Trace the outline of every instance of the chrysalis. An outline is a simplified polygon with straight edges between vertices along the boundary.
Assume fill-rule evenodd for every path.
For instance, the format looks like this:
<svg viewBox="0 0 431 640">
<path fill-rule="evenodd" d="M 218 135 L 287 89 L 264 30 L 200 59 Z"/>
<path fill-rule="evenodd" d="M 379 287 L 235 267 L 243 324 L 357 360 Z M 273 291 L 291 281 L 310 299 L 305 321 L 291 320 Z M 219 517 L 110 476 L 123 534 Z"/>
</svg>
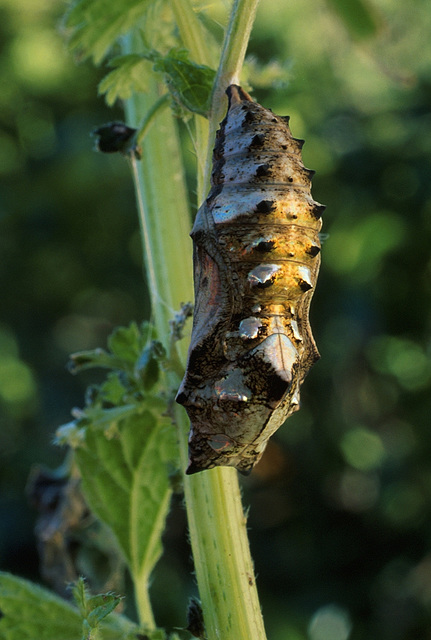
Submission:
<svg viewBox="0 0 431 640">
<path fill-rule="evenodd" d="M 213 156 L 212 189 L 198 212 L 191 235 L 194 245 L 195 312 L 187 369 L 176 399 L 187 410 L 191 423 L 188 474 L 221 465 L 235 467 L 246 475 L 260 458 L 270 437 L 299 406 L 299 388 L 309 369 L 319 356 L 310 328 L 308 314 L 319 268 L 321 216 L 324 207 L 313 200 L 310 192 L 312 172 L 304 167 L 301 156 L 302 141 L 292 137 L 288 124 L 289 118 L 277 116 L 257 103 L 239 86 L 231 85 L 228 89 L 229 105 L 227 114 L 217 134 Z"/>
</svg>

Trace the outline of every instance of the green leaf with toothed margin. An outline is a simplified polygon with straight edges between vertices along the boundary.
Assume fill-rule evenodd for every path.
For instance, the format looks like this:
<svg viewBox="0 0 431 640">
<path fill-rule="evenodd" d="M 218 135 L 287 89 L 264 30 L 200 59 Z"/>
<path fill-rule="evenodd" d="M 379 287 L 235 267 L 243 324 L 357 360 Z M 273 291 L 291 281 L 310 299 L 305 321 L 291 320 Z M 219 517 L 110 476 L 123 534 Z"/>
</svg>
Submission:
<svg viewBox="0 0 431 640">
<path fill-rule="evenodd" d="M 116 42 L 118 38 L 134 27 L 145 15 L 150 5 L 154 4 L 154 0 L 123 0 L 117 3 L 110 0 L 75 0 L 66 16 L 65 24 L 70 33 L 69 44 L 70 48 L 78 54 L 82 60 L 91 56 L 96 64 L 99 64 L 107 54 L 109 50 Z"/>
<path fill-rule="evenodd" d="M 0 640 L 79 640 L 82 636 L 83 617 L 77 608 L 49 591 L 33 583 L 7 573 L 0 572 Z M 109 614 L 100 624 L 98 630 L 100 640 L 136 640 L 142 630 L 127 618 L 116 614 Z M 150 640 L 161 640 L 165 637 L 162 631 L 158 630 L 153 633 L 144 632 Z"/>
<path fill-rule="evenodd" d="M 151 68 L 151 63 L 141 55 L 137 54 L 128 54 L 130 55 L 116 56 L 110 60 L 109 65 L 113 70 L 107 74 L 100 83 L 98 89 L 99 94 L 104 94 L 106 102 L 111 107 L 117 99 L 125 100 L 130 98 L 134 92 L 144 92 L 148 90 L 148 79 Z"/>
<path fill-rule="evenodd" d="M 211 68 L 205 65 L 197 64 L 190 60 L 188 51 L 176 48 L 170 51 L 167 55 L 163 56 L 158 55 L 153 52 L 154 70 L 162 72 L 165 76 L 167 81 L 167 85 L 172 95 L 176 101 L 191 112 L 203 115 L 207 115 L 210 107 L 210 99 L 216 72 Z"/>
<path fill-rule="evenodd" d="M 168 469 L 177 456 L 175 431 L 169 419 L 155 416 L 147 409 L 127 417 L 119 424 L 117 437 L 107 438 L 105 432 L 97 428 L 87 427 L 83 444 L 76 449 L 76 459 L 82 475 L 84 493 L 92 509 L 114 532 L 134 577 L 144 580 L 148 578 L 162 551 L 161 537 L 169 507 L 171 492 Z"/>
</svg>

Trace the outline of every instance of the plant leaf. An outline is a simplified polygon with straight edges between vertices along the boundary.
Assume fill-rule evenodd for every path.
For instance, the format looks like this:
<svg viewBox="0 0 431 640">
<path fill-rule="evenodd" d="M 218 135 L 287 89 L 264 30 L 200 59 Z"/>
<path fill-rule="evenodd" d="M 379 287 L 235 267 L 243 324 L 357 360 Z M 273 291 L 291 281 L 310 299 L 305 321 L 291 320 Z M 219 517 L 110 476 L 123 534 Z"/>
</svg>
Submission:
<svg viewBox="0 0 431 640">
<path fill-rule="evenodd" d="M 135 372 L 145 390 L 150 390 L 159 381 L 160 361 L 166 359 L 166 352 L 163 346 L 160 342 L 153 340 L 148 347 L 145 348 L 136 363 Z"/>
<path fill-rule="evenodd" d="M 139 412 L 136 404 L 127 404 L 105 409 L 94 407 L 86 408 L 85 415 L 85 420 L 89 420 L 91 424 L 91 428 L 99 430 L 103 432 L 104 437 L 111 438 L 118 435 L 120 426 L 127 418 L 136 416 Z"/>
<path fill-rule="evenodd" d="M 213 69 L 205 65 L 200 65 L 193 62 L 189 59 L 189 55 L 187 51 L 183 49 L 173 49 L 165 56 L 158 55 L 152 51 L 152 56 L 155 63 L 153 68 L 166 74 L 168 87 L 175 100 L 188 110 L 203 115 L 207 115 L 210 105 L 210 98 L 216 73 Z"/>
<path fill-rule="evenodd" d="M 117 3 L 110 0 L 76 0 L 66 16 L 66 27 L 71 30 L 72 35 L 69 40 L 69 45 L 71 49 L 77 52 L 82 59 L 89 57 L 94 59 L 95 64 L 99 64 L 119 37 L 135 26 L 145 14 L 150 4 L 150 0 L 123 0 Z"/>
<path fill-rule="evenodd" d="M 127 99 L 135 92 L 144 92 L 148 89 L 149 60 L 154 63 L 153 70 L 165 74 L 168 87 L 174 99 L 185 108 L 195 113 L 203 115 L 208 114 L 210 97 L 215 76 L 215 71 L 208 66 L 196 64 L 190 60 L 188 52 L 184 49 L 173 48 L 166 56 L 154 50 L 148 50 L 141 54 L 131 54 L 113 58 L 109 65 L 116 68 L 102 80 L 99 86 L 99 93 L 104 94 L 108 104 L 112 105 L 117 98 Z"/>
<path fill-rule="evenodd" d="M 142 335 L 136 323 L 132 322 L 128 327 L 117 327 L 108 338 L 108 346 L 111 352 L 120 359 L 125 360 L 133 364 L 139 358 L 142 348 L 148 339 L 149 330 L 148 325 L 143 324 L 143 332 Z"/>
<path fill-rule="evenodd" d="M 86 369 L 101 367 L 99 368 L 119 368 L 122 363 L 104 350 L 105 349 L 97 348 L 96 349 L 77 352 L 71 355 L 68 365 L 68 370 L 73 374 L 75 374 Z"/>
<path fill-rule="evenodd" d="M 107 376 L 106 380 L 102 384 L 100 388 L 100 393 L 105 403 L 111 404 L 117 406 L 127 402 L 127 397 L 130 391 L 121 378 L 125 377 L 119 371 L 111 371 Z"/>
<path fill-rule="evenodd" d="M 67 640 L 78 640 L 81 636 L 82 623 L 79 612 L 65 601 L 46 590 L 32 583 L 5 573 L 0 573 L 0 608 L 2 615 L 0 622 L 0 640 Z"/>
<path fill-rule="evenodd" d="M 0 640 L 79 640 L 82 636 L 82 629 L 84 616 L 74 607 L 66 601 L 47 590 L 31 582 L 0 571 Z M 166 637 L 162 629 L 148 631 L 139 627 L 124 616 L 116 614 L 109 615 L 110 611 L 99 609 L 97 613 L 100 619 L 100 640 L 135 640 L 140 637 L 146 637 L 150 640 L 162 640 Z M 108 609 L 118 596 L 110 594 L 102 594 L 88 598 L 88 602 L 93 603 L 93 611 L 97 610 L 100 598 L 105 602 L 109 601 Z"/>
<path fill-rule="evenodd" d="M 98 516 L 111 527 L 125 556 L 134 578 L 147 579 L 162 551 L 161 538 L 169 505 L 171 490 L 166 466 L 176 458 L 176 436 L 170 421 L 165 418 L 158 419 L 146 409 L 139 414 L 134 413 L 121 423 L 121 432 L 118 438 L 107 439 L 102 431 L 87 427 L 85 443 L 76 450 L 76 458 L 82 475 L 84 492 L 91 507 Z"/>
<path fill-rule="evenodd" d="M 131 55 L 118 56 L 111 59 L 108 65 L 115 70 L 108 73 L 99 84 L 98 90 L 99 94 L 105 94 L 105 99 L 108 105 L 112 106 L 117 99 L 125 100 L 131 97 L 133 93 L 140 92 L 145 92 L 148 88 L 148 78 L 151 70 L 151 66 L 148 60 L 137 54 L 129 54 Z"/>
<path fill-rule="evenodd" d="M 109 352 L 100 348 L 75 353 L 70 356 L 70 361 L 68 367 L 70 372 L 75 374 L 86 369 L 95 368 L 103 368 L 118 369 L 133 374 L 135 362 L 142 356 L 142 351 L 150 346 L 155 337 L 155 332 L 153 327 L 148 323 L 144 322 L 139 326 L 133 321 L 128 327 L 117 327 L 108 338 L 108 344 Z M 160 357 L 164 355 L 160 351 Z"/>
</svg>

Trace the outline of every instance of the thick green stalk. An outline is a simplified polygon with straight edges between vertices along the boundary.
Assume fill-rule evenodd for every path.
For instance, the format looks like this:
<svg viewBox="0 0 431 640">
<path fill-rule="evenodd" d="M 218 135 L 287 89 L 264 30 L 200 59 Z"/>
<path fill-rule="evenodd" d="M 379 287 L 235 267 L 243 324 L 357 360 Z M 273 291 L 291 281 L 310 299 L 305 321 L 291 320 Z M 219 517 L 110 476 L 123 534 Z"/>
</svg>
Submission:
<svg viewBox="0 0 431 640">
<path fill-rule="evenodd" d="M 205 620 L 206 636 L 209 640 L 265 640 L 266 637 L 255 582 L 253 565 L 250 553 L 246 529 L 246 518 L 243 511 L 238 488 L 237 472 L 232 468 L 218 467 L 192 477 L 185 484 L 190 536 L 199 591 Z M 194 505 L 193 509 L 189 509 L 189 504 Z"/>
<path fill-rule="evenodd" d="M 152 317 L 161 337 L 167 337 L 170 321 L 183 302 L 193 298 L 189 208 L 176 127 L 170 109 L 159 111 L 141 144 L 142 158 L 139 163 L 133 162 L 133 169 L 143 243 L 144 259 L 152 306 Z M 126 101 L 125 107 L 128 123 L 137 126 L 159 96 L 157 83 L 153 78 L 150 93 L 137 95 Z"/>
<path fill-rule="evenodd" d="M 142 157 L 140 163 L 132 159 L 132 164 L 143 244 L 144 261 L 151 298 L 153 320 L 160 337 L 168 347 L 169 322 L 184 301 L 191 300 L 193 296 L 190 231 L 190 218 L 177 130 L 171 111 L 168 107 L 159 110 L 152 120 L 141 143 Z M 149 82 L 150 88 L 148 94 L 135 94 L 125 105 L 127 122 L 138 127 L 160 97 L 160 88 L 154 76 Z M 154 621 L 148 593 L 148 576 L 134 575 L 136 604 L 141 624 L 154 629 Z M 123 49 L 124 53 L 138 52 L 141 42 L 140 38 L 134 34 L 123 39 Z"/>
<path fill-rule="evenodd" d="M 205 32 L 193 9 L 189 0 L 171 0 L 171 5 L 182 42 L 190 53 L 191 59 L 200 64 L 211 66 L 212 62 L 211 57 L 211 53 L 205 38 Z M 195 146 L 197 162 L 197 197 L 199 205 L 205 196 L 208 186 L 205 182 L 205 159 L 208 146 L 209 124 L 207 119 L 199 115 L 194 115 L 195 131 Z"/>
</svg>

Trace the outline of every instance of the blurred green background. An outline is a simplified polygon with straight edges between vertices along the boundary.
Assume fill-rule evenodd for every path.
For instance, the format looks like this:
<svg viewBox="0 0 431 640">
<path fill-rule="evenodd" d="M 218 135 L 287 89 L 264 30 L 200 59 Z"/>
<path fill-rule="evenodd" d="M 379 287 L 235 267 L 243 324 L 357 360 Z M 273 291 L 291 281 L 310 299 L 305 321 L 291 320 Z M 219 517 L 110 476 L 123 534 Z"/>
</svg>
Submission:
<svg viewBox="0 0 431 640">
<path fill-rule="evenodd" d="M 257 62 L 274 65 L 273 89 L 255 86 L 254 97 L 280 114 L 290 114 L 293 135 L 305 138 L 304 162 L 317 172 L 313 182 L 313 197 L 326 205 L 321 273 L 311 312 L 312 326 L 322 357 L 307 378 L 302 391 L 302 407 L 274 437 L 260 465 L 249 478 L 242 480 L 245 504 L 249 505 L 250 541 L 270 640 L 431 640 L 431 344 L 430 340 L 431 238 L 431 6 L 427 0 L 401 4 L 396 0 L 288 2 L 262 0 L 249 51 Z M 0 0 L 0 287 L 0 569 L 38 580 L 38 559 L 33 530 L 36 516 L 24 494 L 31 466 L 39 462 L 55 468 L 65 454 L 50 444 L 56 427 L 69 420 L 71 407 L 81 405 L 89 376 L 72 377 L 65 368 L 70 352 L 105 345 L 106 337 L 115 326 L 149 317 L 132 183 L 124 159 L 93 153 L 90 132 L 102 123 L 122 117 L 120 109 L 110 111 L 97 96 L 97 85 L 105 70 L 73 63 L 58 27 L 64 4 L 47 0 Z M 155 573 L 153 597 L 159 625 L 184 625 L 186 600 L 193 587 L 184 513 L 177 497 L 166 534 L 166 553 Z M 286 71 L 281 78 L 274 60 Z"/>
</svg>

